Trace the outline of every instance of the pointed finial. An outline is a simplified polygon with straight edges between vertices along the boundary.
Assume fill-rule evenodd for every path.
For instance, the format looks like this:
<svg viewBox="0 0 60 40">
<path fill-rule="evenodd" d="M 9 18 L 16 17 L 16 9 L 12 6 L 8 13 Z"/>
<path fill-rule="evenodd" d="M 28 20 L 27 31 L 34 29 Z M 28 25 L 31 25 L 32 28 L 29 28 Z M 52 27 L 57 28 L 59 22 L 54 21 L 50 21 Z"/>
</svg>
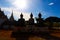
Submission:
<svg viewBox="0 0 60 40">
<path fill-rule="evenodd" d="M 33 17 L 33 15 L 31 11 L 30 17 Z"/>
<path fill-rule="evenodd" d="M 20 15 L 21 19 L 23 16 L 22 12 Z"/>
<path fill-rule="evenodd" d="M 12 11 L 10 19 L 10 21 L 14 21 L 13 11 Z"/>
<path fill-rule="evenodd" d="M 12 9 L 12 14 L 11 14 L 13 17 L 13 11 Z"/>
<path fill-rule="evenodd" d="M 12 13 L 13 15 L 13 11 L 12 9 Z"/>
<path fill-rule="evenodd" d="M 41 13 L 39 11 L 38 17 L 41 18 Z"/>
<path fill-rule="evenodd" d="M 1 12 L 1 7 L 0 10 Z"/>
</svg>

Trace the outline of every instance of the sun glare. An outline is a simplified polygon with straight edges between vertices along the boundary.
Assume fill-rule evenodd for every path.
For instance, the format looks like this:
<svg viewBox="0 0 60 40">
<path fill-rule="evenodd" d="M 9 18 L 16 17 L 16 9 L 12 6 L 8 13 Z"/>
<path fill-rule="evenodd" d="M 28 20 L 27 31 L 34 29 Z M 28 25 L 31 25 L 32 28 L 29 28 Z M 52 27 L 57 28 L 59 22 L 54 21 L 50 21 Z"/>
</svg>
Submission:
<svg viewBox="0 0 60 40">
<path fill-rule="evenodd" d="M 13 4 L 16 8 L 23 9 L 27 8 L 27 0 L 15 0 Z"/>
</svg>

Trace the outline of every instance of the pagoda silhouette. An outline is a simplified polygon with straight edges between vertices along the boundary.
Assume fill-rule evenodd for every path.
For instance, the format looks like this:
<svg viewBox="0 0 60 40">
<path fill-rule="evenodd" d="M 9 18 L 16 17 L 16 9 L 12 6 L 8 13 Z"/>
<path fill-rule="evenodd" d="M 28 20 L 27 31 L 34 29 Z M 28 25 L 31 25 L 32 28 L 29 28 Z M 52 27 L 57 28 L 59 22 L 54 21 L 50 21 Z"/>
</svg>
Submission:
<svg viewBox="0 0 60 40">
<path fill-rule="evenodd" d="M 4 14 L 4 10 L 3 12 L 1 9 L 0 7 L 0 30 L 13 30 L 12 35 L 11 33 L 11 37 L 17 38 L 15 39 L 17 40 L 21 40 L 19 39 L 24 40 L 28 40 L 28 37 L 32 35 L 34 36 L 38 36 L 42 37 L 42 35 L 45 39 L 45 36 L 47 40 L 50 40 L 48 39 L 53 37 L 50 36 L 49 33 L 54 32 L 49 30 L 56 30 L 52 27 L 60 27 L 60 18 L 53 16 L 51 16 L 45 19 L 42 18 L 42 14 L 40 13 L 39 13 L 37 18 L 35 18 L 33 17 L 33 13 L 30 14 L 30 16 L 29 20 L 26 21 L 23 17 L 24 16 L 22 12 L 20 15 L 20 17 L 17 22 L 14 18 L 13 11 L 12 12 L 10 18 L 8 19 L 7 15 Z M 49 31 L 45 30 L 43 29 L 48 29 Z M 54 39 L 56 39 L 55 37 L 52 38 Z M 59 38 L 56 38 L 59 40 L 60 40 Z M 35 22 L 36 19 L 36 24 Z M 60 29 L 55 29 L 58 30 Z M 42 30 L 43 30 L 43 31 L 42 32 Z M 48 36 L 49 36 L 49 37 L 48 38 Z"/>
</svg>

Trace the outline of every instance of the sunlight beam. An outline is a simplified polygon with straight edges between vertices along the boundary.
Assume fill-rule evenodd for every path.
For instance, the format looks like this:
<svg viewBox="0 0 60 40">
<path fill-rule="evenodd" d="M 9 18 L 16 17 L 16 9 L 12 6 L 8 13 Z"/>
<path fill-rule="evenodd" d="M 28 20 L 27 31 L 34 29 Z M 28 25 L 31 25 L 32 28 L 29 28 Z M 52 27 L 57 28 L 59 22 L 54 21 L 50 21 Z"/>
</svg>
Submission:
<svg viewBox="0 0 60 40">
<path fill-rule="evenodd" d="M 28 5 L 27 0 L 15 0 L 13 3 L 13 4 L 16 8 L 23 9 L 27 8 L 27 3 Z"/>
</svg>

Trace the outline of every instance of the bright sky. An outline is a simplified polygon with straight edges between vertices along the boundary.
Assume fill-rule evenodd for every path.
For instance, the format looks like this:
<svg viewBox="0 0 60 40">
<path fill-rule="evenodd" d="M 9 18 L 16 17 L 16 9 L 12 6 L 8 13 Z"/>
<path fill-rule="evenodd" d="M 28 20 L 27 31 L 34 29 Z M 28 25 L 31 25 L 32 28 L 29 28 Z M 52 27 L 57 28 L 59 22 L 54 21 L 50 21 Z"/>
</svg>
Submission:
<svg viewBox="0 0 60 40">
<path fill-rule="evenodd" d="M 60 17 L 60 0 L 0 0 L 0 9 L 1 7 L 3 11 L 4 9 L 5 15 L 7 15 L 9 18 L 13 9 L 14 17 L 16 20 L 19 18 L 19 14 L 22 12 L 24 15 L 24 17 L 27 21 L 31 12 L 33 13 L 34 17 L 36 16 L 37 17 L 39 12 L 41 12 L 43 18 L 46 18 L 50 16 L 55 16 Z M 27 18 L 27 16 L 28 16 L 28 17 Z"/>
</svg>

